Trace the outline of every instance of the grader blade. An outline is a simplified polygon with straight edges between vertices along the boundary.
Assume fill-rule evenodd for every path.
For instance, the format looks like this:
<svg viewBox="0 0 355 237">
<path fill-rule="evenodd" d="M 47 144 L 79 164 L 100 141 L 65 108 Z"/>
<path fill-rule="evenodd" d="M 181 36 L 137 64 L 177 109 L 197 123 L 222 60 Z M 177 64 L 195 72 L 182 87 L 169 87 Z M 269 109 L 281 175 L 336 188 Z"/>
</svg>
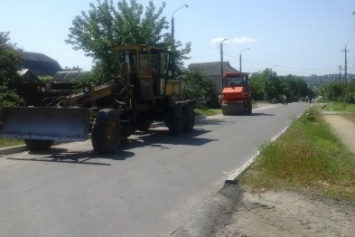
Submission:
<svg viewBox="0 0 355 237">
<path fill-rule="evenodd" d="M 77 141 L 84 140 L 88 138 L 90 119 L 89 110 L 76 108 L 52 108 L 48 107 L 44 108 L 34 107 L 4 107 L 0 109 L 0 137 L 20 139 L 26 139 L 49 140 L 64 142 Z"/>
</svg>

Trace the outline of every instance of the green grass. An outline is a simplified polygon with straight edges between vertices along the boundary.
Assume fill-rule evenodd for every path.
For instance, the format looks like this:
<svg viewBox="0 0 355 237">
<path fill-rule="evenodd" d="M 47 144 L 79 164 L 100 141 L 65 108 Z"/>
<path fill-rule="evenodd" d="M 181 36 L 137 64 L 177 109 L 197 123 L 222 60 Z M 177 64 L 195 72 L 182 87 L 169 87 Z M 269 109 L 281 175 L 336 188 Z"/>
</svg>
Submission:
<svg viewBox="0 0 355 237">
<path fill-rule="evenodd" d="M 333 111 L 338 112 L 342 115 L 341 116 L 354 123 L 355 123 L 355 104 L 334 102 L 330 102 L 332 103 L 328 103 L 322 106 L 321 105 L 321 110 L 328 111 Z"/>
<path fill-rule="evenodd" d="M 21 145 L 25 143 L 24 142 L 23 140 L 11 139 L 4 138 L 0 138 L 0 148 L 8 147 L 17 145 Z"/>
<path fill-rule="evenodd" d="M 334 102 L 330 102 L 332 103 L 328 103 L 323 106 L 322 105 L 322 110 L 329 111 L 346 112 L 355 112 L 355 104 L 346 103 Z"/>
<path fill-rule="evenodd" d="M 208 109 L 195 109 L 195 112 L 196 116 L 210 116 L 214 115 L 221 114 L 221 109 L 210 109 L 206 108 Z"/>
<path fill-rule="evenodd" d="M 355 158 L 332 132 L 331 128 L 326 124 L 321 115 L 315 108 L 311 108 L 298 120 L 294 122 L 286 132 L 275 141 L 264 145 L 261 150 L 260 155 L 249 169 L 240 178 L 240 183 L 250 186 L 253 190 L 258 190 L 262 188 L 271 189 L 280 189 L 313 190 L 337 199 L 343 199 L 355 202 Z"/>
</svg>

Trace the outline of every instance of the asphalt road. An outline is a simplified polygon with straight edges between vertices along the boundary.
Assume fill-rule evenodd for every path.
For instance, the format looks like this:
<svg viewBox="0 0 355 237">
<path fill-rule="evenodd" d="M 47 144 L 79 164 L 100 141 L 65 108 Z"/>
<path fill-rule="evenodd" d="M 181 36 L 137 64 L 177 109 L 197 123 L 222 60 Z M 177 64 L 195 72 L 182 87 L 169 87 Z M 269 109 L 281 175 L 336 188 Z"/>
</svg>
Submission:
<svg viewBox="0 0 355 237">
<path fill-rule="evenodd" d="M 0 156 L 0 237 L 26 237 L 31 236 L 42 237 L 75 237 L 150 236 L 168 236 L 194 215 L 204 203 L 223 187 L 224 182 L 229 175 L 248 161 L 263 143 L 268 141 L 278 134 L 303 112 L 309 105 L 305 103 L 293 103 L 286 105 L 268 105 L 254 110 L 252 116 L 225 116 L 219 115 L 199 119 L 192 133 L 175 136 L 169 135 L 166 128 L 158 127 L 151 129 L 149 133 L 138 133 L 130 138 L 130 143 L 125 145 L 113 155 L 102 157 L 93 153 L 90 141 L 57 145 L 48 153 L 30 154 L 26 152 Z"/>
</svg>

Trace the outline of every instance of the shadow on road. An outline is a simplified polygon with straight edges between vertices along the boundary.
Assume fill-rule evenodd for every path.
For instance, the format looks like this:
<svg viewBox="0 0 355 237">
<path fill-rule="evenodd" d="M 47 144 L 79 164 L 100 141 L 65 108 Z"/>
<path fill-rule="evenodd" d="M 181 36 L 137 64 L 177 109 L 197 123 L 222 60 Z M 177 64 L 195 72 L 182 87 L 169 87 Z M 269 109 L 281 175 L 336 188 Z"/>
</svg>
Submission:
<svg viewBox="0 0 355 237">
<path fill-rule="evenodd" d="M 253 113 L 250 115 L 246 115 L 249 116 L 276 116 L 274 114 L 262 113 Z"/>
<path fill-rule="evenodd" d="M 181 145 L 196 146 L 200 146 L 210 142 L 216 141 L 216 139 L 210 139 L 198 137 L 201 135 L 211 131 L 200 129 L 194 129 L 193 131 L 180 134 L 176 135 L 171 135 L 167 129 L 158 128 L 158 129 L 153 128 L 146 132 L 135 133 L 138 138 L 133 139 L 129 139 L 129 143 L 122 146 L 120 150 L 129 150 L 133 148 L 141 147 L 146 146 L 159 147 L 163 150 L 168 149 L 167 145 Z"/>
<path fill-rule="evenodd" d="M 246 114 L 230 115 L 224 115 L 224 117 L 249 117 L 253 116 L 251 117 L 256 116 L 275 116 L 274 114 L 262 113 L 255 112 L 251 114 Z"/>
<path fill-rule="evenodd" d="M 29 161 L 46 162 L 52 162 L 77 164 L 92 165 L 110 166 L 111 164 L 109 163 L 91 160 L 96 158 L 105 159 L 120 160 L 124 160 L 134 156 L 134 152 L 124 151 L 119 151 L 119 154 L 101 155 L 96 154 L 94 151 L 74 152 L 68 150 L 63 148 L 58 148 L 53 147 L 49 151 L 43 152 L 29 152 L 28 154 L 33 157 L 28 157 L 24 158 L 20 157 L 10 157 L 6 159 L 15 160 Z"/>
<path fill-rule="evenodd" d="M 209 139 L 198 137 L 201 135 L 210 132 L 202 129 L 198 129 L 178 135 L 171 135 L 167 129 L 163 129 L 160 127 L 151 129 L 147 132 L 142 132 L 136 133 L 125 143 L 120 146 L 113 154 L 103 155 L 95 153 L 93 150 L 89 151 L 75 151 L 63 148 L 53 147 L 48 151 L 44 152 L 29 152 L 23 157 L 12 157 L 6 158 L 12 160 L 32 161 L 41 162 L 50 162 L 92 165 L 111 166 L 111 164 L 103 161 L 103 159 L 110 159 L 116 161 L 122 161 L 136 156 L 132 149 L 146 146 L 157 147 L 163 149 L 161 150 L 168 149 L 168 145 L 180 145 L 199 146 L 217 140 L 215 139 Z"/>
</svg>

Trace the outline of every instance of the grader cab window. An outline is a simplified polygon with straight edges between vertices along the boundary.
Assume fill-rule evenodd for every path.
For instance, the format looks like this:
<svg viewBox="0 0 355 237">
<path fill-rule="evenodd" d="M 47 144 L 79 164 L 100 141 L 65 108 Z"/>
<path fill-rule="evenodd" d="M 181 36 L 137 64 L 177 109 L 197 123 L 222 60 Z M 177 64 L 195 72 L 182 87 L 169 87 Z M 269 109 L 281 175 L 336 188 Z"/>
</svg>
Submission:
<svg viewBox="0 0 355 237">
<path fill-rule="evenodd" d="M 167 75 L 168 74 L 169 58 L 169 53 L 167 52 L 162 52 L 161 55 L 161 60 L 160 65 L 161 63 L 160 67 L 162 76 L 163 75 Z"/>
<path fill-rule="evenodd" d="M 115 52 L 117 53 L 118 63 L 121 68 L 122 64 L 123 63 L 129 64 L 128 65 L 129 70 L 131 73 L 135 73 L 137 69 L 136 67 L 137 59 L 137 54 L 136 50 L 123 50 Z"/>
<path fill-rule="evenodd" d="M 139 74 L 144 75 L 156 75 L 156 74 L 158 71 L 158 56 L 156 51 L 154 50 L 149 51 L 145 49 L 142 49 L 140 52 L 139 65 Z"/>
</svg>

